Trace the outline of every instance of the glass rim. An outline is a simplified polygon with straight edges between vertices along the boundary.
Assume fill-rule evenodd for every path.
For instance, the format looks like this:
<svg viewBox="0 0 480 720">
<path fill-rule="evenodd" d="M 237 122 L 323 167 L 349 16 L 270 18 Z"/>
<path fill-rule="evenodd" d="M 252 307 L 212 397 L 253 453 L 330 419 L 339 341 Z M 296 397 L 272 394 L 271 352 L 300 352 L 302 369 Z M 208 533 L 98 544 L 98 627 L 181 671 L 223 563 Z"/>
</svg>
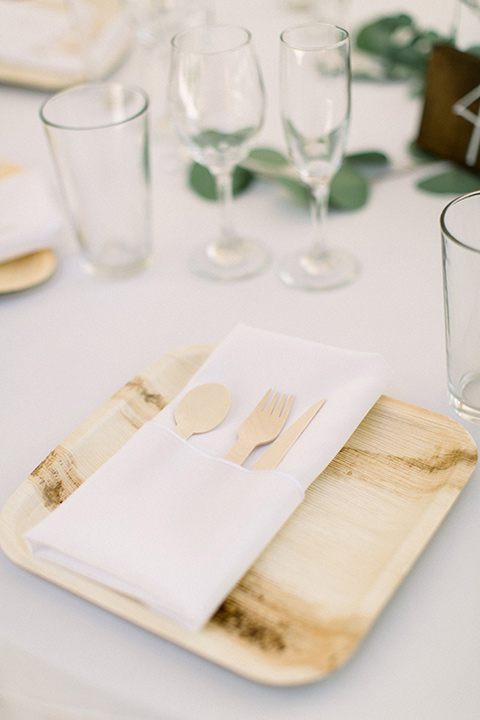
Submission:
<svg viewBox="0 0 480 720">
<path fill-rule="evenodd" d="M 305 52 L 316 52 L 335 48 L 339 48 L 349 42 L 350 36 L 349 32 L 342 27 L 333 23 L 321 22 L 311 22 L 290 26 L 284 29 L 280 35 L 280 40 L 282 44 L 290 49 Z M 335 42 L 327 43 L 320 45 L 314 45 L 308 46 L 297 44 L 298 43 L 293 44 L 287 40 L 285 36 L 290 32 L 315 27 L 331 28 L 339 31 L 343 34 L 343 38 Z"/>
<path fill-rule="evenodd" d="M 44 124 L 50 127 L 63 130 L 86 131 L 104 129 L 119 126 L 130 122 L 145 113 L 149 107 L 149 95 L 140 87 L 127 86 L 120 83 L 112 82 L 110 83 L 83 83 L 71 86 L 55 93 L 46 98 L 40 107 L 39 113 L 40 117 Z M 86 89 L 106 89 L 109 88 L 120 88 L 124 91 L 136 94 L 142 97 L 143 101 L 142 105 L 139 109 L 120 120 L 115 120 L 102 124 L 85 126 L 85 125 L 66 124 L 52 121 L 46 116 L 45 112 L 49 104 L 64 96 Z"/>
<path fill-rule="evenodd" d="M 451 207 L 463 201 L 478 196 L 480 199 L 480 190 L 467 193 L 457 197 L 450 201 L 443 209 L 440 216 L 440 223 L 442 234 L 455 244 L 475 253 L 480 253 L 480 247 L 475 247 L 457 238 L 447 227 L 446 215 Z"/>
<path fill-rule="evenodd" d="M 192 55 L 213 55 L 228 52 L 233 52 L 238 50 L 247 45 L 252 39 L 252 34 L 248 29 L 240 25 L 228 24 L 222 24 L 208 25 L 199 25 L 184 29 L 176 33 L 170 40 L 171 47 L 180 52 Z M 206 31 L 211 30 L 218 30 L 220 29 L 239 30 L 244 33 L 244 39 L 233 46 L 223 50 L 214 50 L 210 51 L 206 50 L 192 50 L 186 49 L 178 45 L 178 39 L 183 36 L 202 30 Z"/>
</svg>

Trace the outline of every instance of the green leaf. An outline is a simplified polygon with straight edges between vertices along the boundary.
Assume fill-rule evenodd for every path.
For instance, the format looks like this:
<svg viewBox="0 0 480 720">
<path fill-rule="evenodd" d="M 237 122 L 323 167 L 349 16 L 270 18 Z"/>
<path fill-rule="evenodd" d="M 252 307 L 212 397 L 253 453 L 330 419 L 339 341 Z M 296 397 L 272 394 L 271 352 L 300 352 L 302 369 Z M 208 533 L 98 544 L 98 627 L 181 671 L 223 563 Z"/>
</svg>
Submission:
<svg viewBox="0 0 480 720">
<path fill-rule="evenodd" d="M 287 190 L 294 200 L 306 206 L 308 206 L 310 202 L 310 192 L 307 186 L 300 180 L 293 178 L 282 176 L 275 177 L 275 182 Z"/>
<path fill-rule="evenodd" d="M 431 30 L 424 31 L 418 28 L 410 16 L 404 13 L 392 16 L 382 17 L 364 26 L 356 36 L 356 47 L 363 52 L 381 59 L 384 65 L 385 77 L 389 79 L 406 80 L 423 78 L 429 57 L 434 45 L 440 42 L 449 42 L 449 38 L 443 37 Z"/>
<path fill-rule="evenodd" d="M 195 162 L 190 165 L 188 182 L 192 190 L 205 199 L 212 201 L 217 201 L 217 192 L 215 178 L 206 167 Z M 254 174 L 242 167 L 236 167 L 233 174 L 233 195 L 239 194 L 247 188 L 254 179 Z"/>
<path fill-rule="evenodd" d="M 408 151 L 411 156 L 417 160 L 423 162 L 432 162 L 438 160 L 438 156 L 435 155 L 419 147 L 416 140 L 413 140 L 408 146 Z"/>
<path fill-rule="evenodd" d="M 195 143 L 198 147 L 212 150 L 214 149 L 219 152 L 223 152 L 228 148 L 244 145 L 245 141 L 255 134 L 255 128 L 249 128 L 247 127 L 237 132 L 226 133 L 210 129 L 203 130 L 195 136 Z"/>
<path fill-rule="evenodd" d="M 234 170 L 233 175 L 233 195 L 235 196 L 241 193 L 246 190 L 251 183 L 255 180 L 255 175 L 250 171 L 240 166 L 236 166 Z"/>
<path fill-rule="evenodd" d="M 258 148 L 251 150 L 248 157 L 251 158 L 257 162 L 268 166 L 273 169 L 278 168 L 283 168 L 289 165 L 289 161 L 284 155 L 277 151 L 269 148 Z"/>
<path fill-rule="evenodd" d="M 347 164 L 341 167 L 332 180 L 330 195 L 330 207 L 341 210 L 355 210 L 364 206 L 368 199 L 369 190 L 368 183 L 364 177 L 358 172 Z"/>
<path fill-rule="evenodd" d="M 472 172 L 459 167 L 456 167 L 418 182 L 417 187 L 422 190 L 437 194 L 448 194 L 459 195 L 473 191 L 480 190 L 480 177 Z"/>
<path fill-rule="evenodd" d="M 384 168 L 390 164 L 389 158 L 383 152 L 377 151 L 366 151 L 347 155 L 344 160 L 345 164 L 358 169 L 374 170 L 380 168 Z"/>
<path fill-rule="evenodd" d="M 392 44 L 391 39 L 392 35 L 400 30 L 409 29 L 410 31 L 413 27 L 412 18 L 406 14 L 400 14 L 395 16 L 383 17 L 375 21 L 364 26 L 357 35 L 356 40 L 357 48 L 376 55 L 386 56 L 389 54 Z"/>
<path fill-rule="evenodd" d="M 353 168 L 344 165 L 337 173 L 333 179 L 331 186 L 329 204 L 333 209 L 342 210 L 355 210 L 364 206 L 368 198 L 368 184 L 365 178 Z M 287 190 L 293 199 L 305 206 L 308 206 L 310 202 L 310 191 L 306 184 L 299 180 L 292 178 L 282 176 L 278 176 L 275 181 Z"/>
<path fill-rule="evenodd" d="M 189 187 L 206 200 L 217 200 L 217 195 L 215 183 L 215 179 L 207 168 L 197 163 L 191 163 L 189 171 Z"/>
<path fill-rule="evenodd" d="M 234 173 L 234 194 L 238 194 L 248 187 L 257 175 L 269 179 L 287 191 L 292 199 L 306 207 L 310 201 L 310 190 L 302 180 L 292 175 L 289 161 L 283 154 L 269 148 L 258 148 L 249 154 L 249 167 L 237 166 Z M 360 173 L 359 169 L 367 170 L 377 167 L 383 167 L 389 162 L 386 155 L 378 151 L 367 151 L 350 155 L 345 163 L 335 176 L 331 184 L 330 207 L 341 210 L 354 210 L 363 206 L 368 200 L 368 183 L 366 178 Z M 212 201 L 217 199 L 217 195 L 214 177 L 207 168 L 197 163 L 192 163 L 189 172 L 189 185 L 199 196 Z"/>
</svg>

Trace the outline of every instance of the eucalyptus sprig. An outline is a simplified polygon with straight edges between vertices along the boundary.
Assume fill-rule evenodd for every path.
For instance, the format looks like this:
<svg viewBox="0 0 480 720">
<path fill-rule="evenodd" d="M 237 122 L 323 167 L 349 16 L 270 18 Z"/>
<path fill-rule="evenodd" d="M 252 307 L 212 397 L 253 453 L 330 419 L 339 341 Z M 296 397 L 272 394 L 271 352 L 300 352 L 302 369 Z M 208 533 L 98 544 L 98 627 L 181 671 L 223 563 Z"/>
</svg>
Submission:
<svg viewBox="0 0 480 720">
<path fill-rule="evenodd" d="M 450 164 L 447 168 L 431 175 L 429 174 L 416 182 L 416 187 L 420 190 L 435 194 L 446 195 L 459 195 L 480 190 L 480 175 L 471 171 L 464 167 Z M 419 165 L 426 164 L 433 164 L 434 166 L 445 163 L 445 160 L 423 150 L 417 146 L 413 141 L 408 148 L 411 155 Z"/>
<path fill-rule="evenodd" d="M 354 72 L 355 76 L 377 80 L 403 80 L 411 82 L 414 93 L 423 88 L 428 60 L 434 45 L 440 42 L 452 42 L 450 37 L 442 36 L 434 31 L 421 29 L 408 14 L 402 13 L 397 15 L 381 17 L 363 26 L 354 37 L 355 50 L 376 62 L 375 71 L 361 69 Z M 358 210 L 368 202 L 371 182 L 391 173 L 391 165 L 389 159 L 382 151 L 368 151 L 347 156 L 332 182 L 329 203 L 333 210 Z M 286 191 L 292 200 L 307 206 L 309 202 L 309 189 L 298 177 L 297 173 L 283 154 L 271 148 L 259 148 L 252 151 L 242 164 L 236 167 L 233 178 L 233 191 L 235 195 L 244 191 L 259 178 L 267 179 Z M 450 163 L 447 168 L 416 181 L 417 189 L 430 193 L 455 195 L 480 189 L 480 176 L 467 169 Z M 215 180 L 207 168 L 193 162 L 189 171 L 189 185 L 199 196 L 212 201 L 216 200 Z M 413 141 L 409 149 L 415 163 L 411 169 L 417 169 L 421 163 L 436 165 L 446 161 L 420 150 Z"/>
<path fill-rule="evenodd" d="M 414 21 L 410 15 L 403 13 L 391 16 L 381 17 L 363 26 L 354 37 L 355 49 L 378 61 L 380 72 L 370 74 L 362 72 L 357 74 L 373 79 L 396 80 L 413 80 L 422 85 L 429 57 L 434 45 L 440 42 L 451 42 L 451 38 L 443 36 L 432 30 L 423 30 Z"/>
<path fill-rule="evenodd" d="M 453 43 L 452 38 L 440 35 L 434 31 L 421 29 L 409 15 L 403 13 L 391 16 L 381 17 L 361 28 L 355 37 L 355 49 L 376 60 L 381 72 L 362 72 L 356 74 L 370 79 L 401 80 L 411 81 L 414 91 L 423 90 L 428 62 L 433 48 L 437 43 Z M 422 191 L 437 194 L 458 195 L 480 189 L 480 176 L 466 168 L 449 163 L 449 167 L 417 181 L 415 186 Z M 415 141 L 410 144 L 409 151 L 416 164 L 427 163 L 437 165 L 445 160 L 425 152 L 417 147 Z M 479 53 L 479 48 L 472 47 L 467 51 Z"/>
<path fill-rule="evenodd" d="M 310 190 L 300 179 L 288 160 L 283 154 L 272 148 L 258 148 L 251 151 L 243 163 L 235 169 L 233 181 L 233 191 L 235 195 L 244 191 L 258 178 L 263 178 L 272 182 L 287 192 L 291 199 L 304 205 L 309 204 Z M 370 181 L 379 170 L 384 170 L 389 164 L 388 156 L 378 151 L 369 151 L 346 156 L 342 165 L 332 180 L 329 204 L 332 209 L 350 211 L 359 209 L 367 203 L 369 195 Z M 208 200 L 217 200 L 215 179 L 207 168 L 193 162 L 189 171 L 189 185 L 199 195 Z"/>
</svg>

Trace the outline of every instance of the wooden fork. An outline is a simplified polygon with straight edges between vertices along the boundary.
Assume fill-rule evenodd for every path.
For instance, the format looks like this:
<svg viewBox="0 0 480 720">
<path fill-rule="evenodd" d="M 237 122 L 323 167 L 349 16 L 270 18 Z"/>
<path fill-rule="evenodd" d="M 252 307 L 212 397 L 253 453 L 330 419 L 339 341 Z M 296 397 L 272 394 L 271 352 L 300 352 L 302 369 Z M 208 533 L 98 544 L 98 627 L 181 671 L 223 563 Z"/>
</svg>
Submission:
<svg viewBox="0 0 480 720">
<path fill-rule="evenodd" d="M 272 441 L 279 435 L 285 424 L 291 409 L 293 401 L 293 394 L 288 397 L 284 394 L 279 398 L 278 391 L 270 398 L 272 390 L 268 390 L 260 402 L 238 428 L 238 439 L 226 455 L 226 459 L 241 465 L 257 446 L 266 444 Z"/>
</svg>

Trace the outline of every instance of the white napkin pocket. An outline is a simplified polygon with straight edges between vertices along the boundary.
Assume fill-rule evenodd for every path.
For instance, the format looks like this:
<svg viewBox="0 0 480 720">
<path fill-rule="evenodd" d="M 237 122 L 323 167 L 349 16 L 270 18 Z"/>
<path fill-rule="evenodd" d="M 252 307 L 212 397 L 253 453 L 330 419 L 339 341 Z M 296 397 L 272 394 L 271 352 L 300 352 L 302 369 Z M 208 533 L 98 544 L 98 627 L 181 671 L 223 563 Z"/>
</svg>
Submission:
<svg viewBox="0 0 480 720">
<path fill-rule="evenodd" d="M 1 263 L 44 249 L 55 248 L 60 244 L 63 227 L 63 219 L 47 186 L 46 181 L 41 173 L 33 169 L 29 169 L 13 173 L 0 180 L 0 259 Z"/>
<path fill-rule="evenodd" d="M 385 361 L 377 354 L 355 353 L 239 325 L 225 338 L 193 376 L 175 402 L 167 405 L 47 518 L 25 534 L 34 554 L 54 561 L 139 600 L 189 628 L 197 629 L 203 626 L 302 501 L 304 491 L 338 453 L 382 391 L 387 375 Z M 238 428 L 269 387 L 296 395 L 291 422 L 322 396 L 328 401 L 274 471 L 252 471 L 221 459 L 236 439 Z M 176 404 L 190 388 L 208 382 L 219 382 L 229 389 L 233 404 L 225 421 L 214 431 L 196 435 L 187 442 L 174 433 Z"/>
<path fill-rule="evenodd" d="M 303 489 L 292 475 L 276 471 L 251 471 L 224 460 L 209 456 L 157 422 L 147 422 L 120 450 L 87 480 L 56 510 L 24 535 L 34 555 L 48 559 L 140 600 L 154 609 L 192 629 L 201 629 L 303 499 Z"/>
</svg>

